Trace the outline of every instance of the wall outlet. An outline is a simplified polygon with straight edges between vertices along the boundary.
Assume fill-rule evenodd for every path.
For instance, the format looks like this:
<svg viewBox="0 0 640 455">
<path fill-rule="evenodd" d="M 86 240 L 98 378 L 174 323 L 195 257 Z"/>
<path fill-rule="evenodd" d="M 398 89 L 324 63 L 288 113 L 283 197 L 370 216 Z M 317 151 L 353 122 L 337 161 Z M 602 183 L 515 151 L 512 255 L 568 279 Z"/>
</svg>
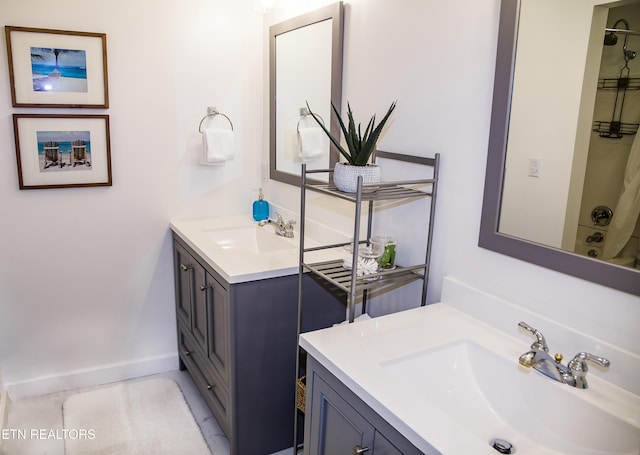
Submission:
<svg viewBox="0 0 640 455">
<path fill-rule="evenodd" d="M 541 172 L 541 159 L 532 157 L 529 159 L 528 176 L 533 177 L 539 177 Z"/>
</svg>

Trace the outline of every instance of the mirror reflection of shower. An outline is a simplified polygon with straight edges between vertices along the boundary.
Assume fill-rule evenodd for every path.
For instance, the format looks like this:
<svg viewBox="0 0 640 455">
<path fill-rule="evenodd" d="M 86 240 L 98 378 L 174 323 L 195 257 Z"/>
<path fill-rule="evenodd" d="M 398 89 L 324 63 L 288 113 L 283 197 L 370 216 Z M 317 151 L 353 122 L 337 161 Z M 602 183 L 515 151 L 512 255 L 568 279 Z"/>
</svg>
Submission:
<svg viewBox="0 0 640 455">
<path fill-rule="evenodd" d="M 609 46 L 613 46 L 617 44 L 618 40 L 618 32 L 624 36 L 623 53 L 626 62 L 636 57 L 636 52 L 628 49 L 627 47 L 629 35 L 640 35 L 640 32 L 635 31 L 630 29 L 628 21 L 624 18 L 616 20 L 612 28 L 605 28 L 606 33 L 604 39 L 604 45 Z M 619 28 L 620 24 L 625 25 L 623 29 Z"/>
<path fill-rule="evenodd" d="M 608 261 L 623 266 L 640 268 L 640 172 L 640 140 L 637 133 L 640 122 L 640 59 L 635 59 L 640 48 L 640 20 L 629 22 L 628 18 L 640 18 L 640 2 L 612 8 L 604 32 L 602 54 L 593 118 L 593 129 L 589 146 L 578 229 L 575 244 L 575 252 Z M 593 214 L 603 212 L 607 209 L 607 223 L 594 222 Z"/>
</svg>

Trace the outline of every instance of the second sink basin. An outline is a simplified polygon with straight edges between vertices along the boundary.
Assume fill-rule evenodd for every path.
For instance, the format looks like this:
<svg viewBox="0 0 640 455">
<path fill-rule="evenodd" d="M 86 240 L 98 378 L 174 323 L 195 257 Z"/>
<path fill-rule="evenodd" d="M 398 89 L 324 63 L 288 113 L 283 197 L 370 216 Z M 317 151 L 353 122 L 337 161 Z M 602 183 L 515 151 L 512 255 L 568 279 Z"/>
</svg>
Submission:
<svg viewBox="0 0 640 455">
<path fill-rule="evenodd" d="M 575 454 L 635 454 L 640 446 L 640 433 L 638 429 L 575 396 L 567 386 L 543 377 L 537 372 L 519 367 L 516 359 L 512 362 L 470 340 L 458 340 L 447 344 L 383 362 L 381 366 L 398 378 L 400 382 L 415 388 L 416 392 L 427 396 L 429 401 L 480 437 L 489 441 L 495 438 L 504 439 L 514 444 L 517 453 L 518 441 L 527 441 L 526 445 L 533 444 L 552 453 Z M 590 391 L 580 390 L 580 394 Z"/>
</svg>

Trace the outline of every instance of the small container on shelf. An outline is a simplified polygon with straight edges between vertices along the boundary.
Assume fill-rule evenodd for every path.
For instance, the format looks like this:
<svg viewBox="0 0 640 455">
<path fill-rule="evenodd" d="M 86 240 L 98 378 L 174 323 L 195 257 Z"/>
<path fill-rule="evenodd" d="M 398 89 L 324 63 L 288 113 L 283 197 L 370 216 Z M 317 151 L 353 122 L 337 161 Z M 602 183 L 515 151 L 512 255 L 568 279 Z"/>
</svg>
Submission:
<svg viewBox="0 0 640 455">
<path fill-rule="evenodd" d="M 352 242 L 348 244 L 343 246 L 343 267 L 348 270 L 352 270 L 353 252 L 353 247 Z"/>
<path fill-rule="evenodd" d="M 383 251 L 378 261 L 381 270 L 394 270 L 396 267 L 396 261 L 395 263 L 397 242 L 395 238 L 388 236 L 376 236 L 372 238 L 372 242 L 382 245 Z"/>
<path fill-rule="evenodd" d="M 367 244 L 363 244 L 358 247 L 357 274 L 360 277 L 373 274 L 379 272 L 379 262 L 384 250 L 384 244 L 371 239 Z M 343 267 L 348 270 L 352 270 L 353 252 L 353 244 L 348 244 L 343 247 Z"/>
<path fill-rule="evenodd" d="M 379 278 L 378 276 L 374 277 L 367 277 L 367 275 L 371 275 L 377 273 L 379 270 L 379 260 L 383 253 L 384 247 L 382 243 L 371 240 L 365 245 L 361 245 L 358 250 L 358 265 L 357 276 L 364 276 L 366 281 L 371 281 Z"/>
</svg>

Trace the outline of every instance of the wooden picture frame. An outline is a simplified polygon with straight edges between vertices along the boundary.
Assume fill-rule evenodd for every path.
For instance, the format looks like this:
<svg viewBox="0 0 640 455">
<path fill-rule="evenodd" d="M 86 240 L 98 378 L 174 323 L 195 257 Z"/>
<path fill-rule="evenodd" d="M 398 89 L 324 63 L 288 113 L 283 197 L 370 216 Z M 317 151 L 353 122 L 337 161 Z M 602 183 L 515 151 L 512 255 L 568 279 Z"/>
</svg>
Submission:
<svg viewBox="0 0 640 455">
<path fill-rule="evenodd" d="M 84 108 L 108 108 L 108 80 L 106 34 L 9 26 L 5 26 L 6 41 L 12 102 L 13 107 Z"/>
<path fill-rule="evenodd" d="M 19 185 L 20 189 L 37 189 L 106 186 L 112 186 L 110 148 L 109 115 L 25 114 L 13 114 L 14 131 Z"/>
</svg>

